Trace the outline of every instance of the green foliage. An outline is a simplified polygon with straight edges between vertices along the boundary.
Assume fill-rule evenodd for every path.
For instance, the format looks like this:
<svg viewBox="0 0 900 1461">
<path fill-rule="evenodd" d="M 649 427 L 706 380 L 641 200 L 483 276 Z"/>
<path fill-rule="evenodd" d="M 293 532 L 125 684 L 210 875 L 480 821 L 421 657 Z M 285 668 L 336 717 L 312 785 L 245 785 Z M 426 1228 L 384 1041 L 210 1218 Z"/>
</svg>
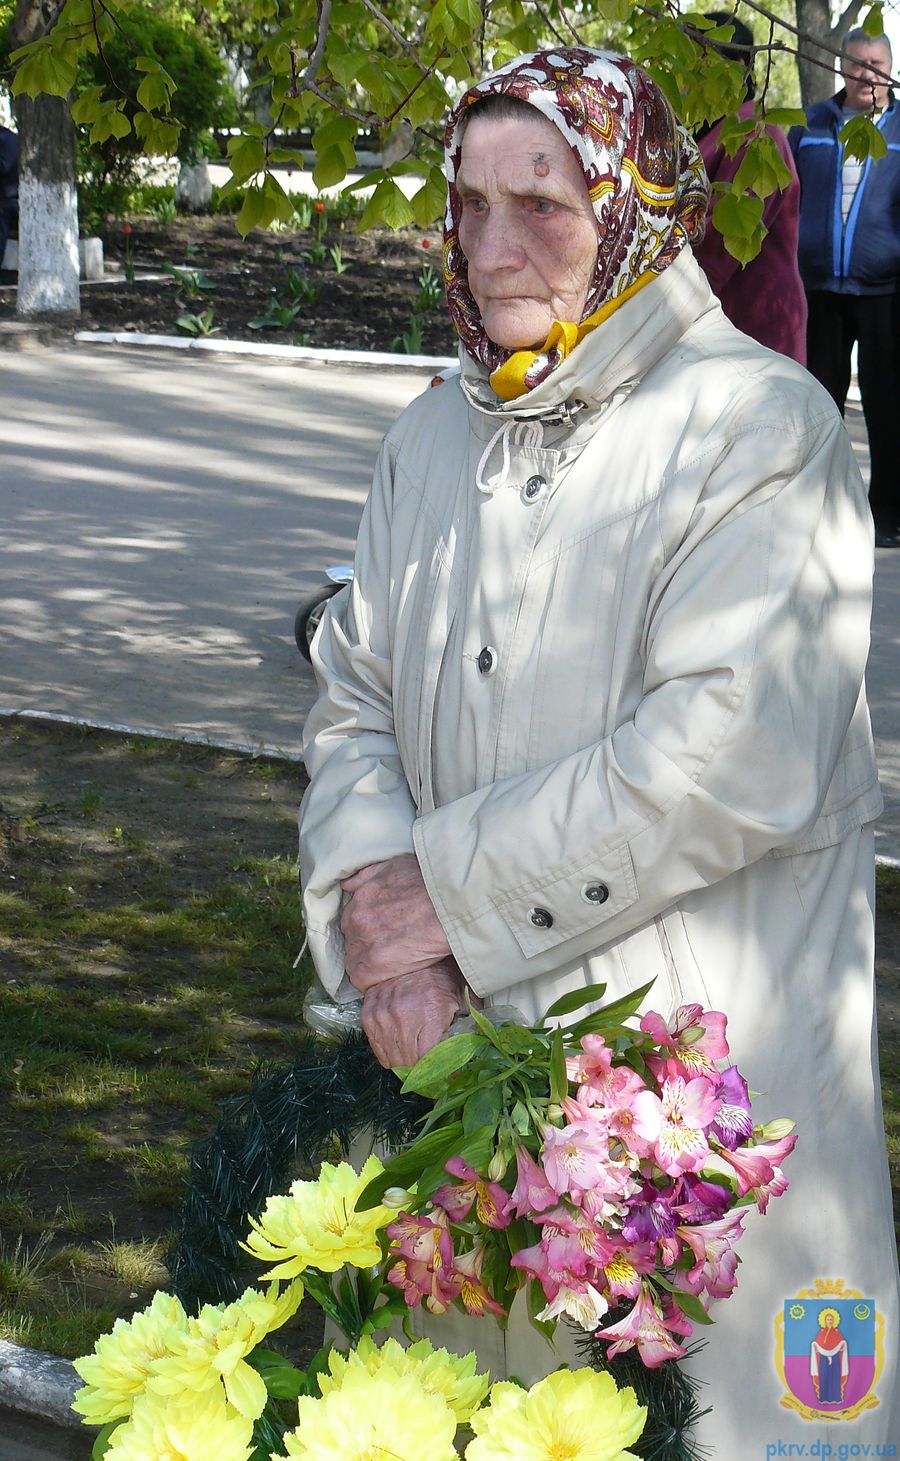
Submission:
<svg viewBox="0 0 900 1461">
<path fill-rule="evenodd" d="M 206 337 L 219 332 L 218 327 L 213 324 L 215 313 L 213 308 L 209 308 L 199 313 L 185 312 L 176 319 L 175 328 L 179 333 L 191 336 L 195 338 Z"/>
<path fill-rule="evenodd" d="M 102 51 L 88 47 L 79 54 L 72 111 L 79 128 L 80 203 L 82 214 L 101 226 L 106 214 L 122 215 L 136 183 L 136 165 L 142 155 L 177 154 L 184 162 L 196 161 L 210 150 L 210 127 L 229 123 L 234 117 L 234 101 L 225 83 L 224 64 L 214 50 L 195 30 L 185 30 L 148 8 L 134 4 L 121 16 L 121 25 L 103 37 Z"/>
<path fill-rule="evenodd" d="M 441 122 L 462 86 L 521 52 L 575 37 L 552 6 L 548 11 L 513 0 L 404 0 L 384 13 L 360 0 L 342 0 L 326 12 L 312 0 L 256 0 L 246 13 L 229 10 L 228 0 L 219 0 L 202 25 L 249 41 L 258 36 L 252 67 L 258 88 L 271 99 L 271 126 L 253 120 L 228 142 L 233 177 L 217 197 L 217 207 L 239 190 L 238 230 L 291 224 L 295 208 L 272 169 L 299 156 L 276 141 L 275 129 L 310 131 L 315 158 L 313 178 L 317 188 L 338 187 L 355 165 L 361 126 L 386 136 L 403 122 L 412 130 L 408 155 L 364 180 L 372 187 L 359 227 L 427 227 L 440 217 L 446 196 L 441 164 Z M 197 86 L 199 60 L 187 62 L 191 75 L 179 70 L 188 47 L 202 43 L 177 0 L 153 17 L 153 26 L 180 25 L 178 45 L 157 46 L 146 12 L 121 0 L 68 0 L 55 28 L 15 56 L 15 90 L 67 93 L 79 68 L 89 76 L 75 105 L 93 148 L 167 150 L 196 145 L 216 90 L 209 75 Z M 744 64 L 725 59 L 715 47 L 731 38 L 731 24 L 713 27 L 700 10 L 664 5 L 661 0 L 590 0 L 570 19 L 583 43 L 619 47 L 647 68 L 689 128 L 732 117 L 745 96 Z M 764 237 L 756 204 L 784 182 L 783 166 L 765 137 L 749 126 L 749 148 L 728 204 L 722 196 L 714 220 L 735 256 L 749 259 Z M 773 0 L 770 21 L 748 10 L 759 48 L 754 67 L 760 118 L 768 110 L 780 126 L 799 100 L 794 60 L 804 41 L 794 33 L 792 0 Z M 855 156 L 878 157 L 884 140 L 868 118 L 854 119 L 846 133 L 847 150 Z M 121 83 L 119 20 L 132 36 L 127 78 Z M 883 26 L 881 3 L 869 6 L 862 22 L 873 35 Z M 423 182 L 411 200 L 399 186 L 397 178 L 413 171 Z M 728 146 L 740 146 L 740 133 L 731 130 Z M 132 95 L 136 64 L 142 77 Z M 112 86 L 106 53 L 114 59 Z"/>
</svg>

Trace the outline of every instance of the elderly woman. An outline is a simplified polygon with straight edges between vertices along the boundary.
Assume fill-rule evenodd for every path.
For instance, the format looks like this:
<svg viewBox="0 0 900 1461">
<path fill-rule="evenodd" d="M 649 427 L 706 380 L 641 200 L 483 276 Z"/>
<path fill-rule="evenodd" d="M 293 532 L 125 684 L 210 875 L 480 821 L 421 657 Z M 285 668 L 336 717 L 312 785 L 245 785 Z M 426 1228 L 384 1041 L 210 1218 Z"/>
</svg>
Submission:
<svg viewBox="0 0 900 1461">
<path fill-rule="evenodd" d="M 697 1437 L 719 1458 L 763 1456 L 762 1446 L 810 1439 L 810 1426 L 781 1405 L 773 1329 L 787 1299 L 835 1274 L 877 1306 L 887 1329 L 878 1406 L 847 1427 L 853 1442 L 896 1440 L 897 1273 L 877 1076 L 873 1061 L 873 821 L 881 805 L 864 691 L 872 567 L 871 521 L 846 434 L 830 399 L 801 367 L 740 335 L 727 320 L 687 246 L 704 217 L 708 193 L 700 157 L 653 81 L 625 57 L 578 48 L 523 56 L 466 93 L 448 123 L 445 276 L 463 373 L 413 402 L 386 437 L 361 527 L 355 584 L 332 601 L 313 653 L 322 691 L 305 729 L 310 784 L 300 818 L 307 931 L 321 980 L 340 999 L 364 992 L 364 1029 L 383 1065 L 410 1063 L 442 1037 L 468 990 L 536 1017 L 563 991 L 603 981 L 612 997 L 654 978 L 654 1007 L 692 1001 L 727 1012 L 733 1053 L 773 1115 L 790 1113 L 801 1134 L 789 1173 L 793 1191 L 747 1234 L 738 1294 L 720 1306 L 698 1368 L 712 1412 Z M 528 1378 L 559 1363 L 536 1334 L 471 1320 L 484 1359 Z M 748 1385 L 742 1354 L 764 1355 Z"/>
</svg>

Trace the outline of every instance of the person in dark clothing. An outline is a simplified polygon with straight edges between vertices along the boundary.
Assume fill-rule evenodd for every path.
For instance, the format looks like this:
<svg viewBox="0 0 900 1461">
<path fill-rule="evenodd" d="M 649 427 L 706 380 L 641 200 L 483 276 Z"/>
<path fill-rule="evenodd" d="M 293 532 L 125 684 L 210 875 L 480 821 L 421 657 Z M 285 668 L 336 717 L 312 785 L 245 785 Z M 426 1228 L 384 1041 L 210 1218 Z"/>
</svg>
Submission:
<svg viewBox="0 0 900 1461">
<path fill-rule="evenodd" d="M 871 37 L 858 28 L 845 37 L 842 67 L 845 89 L 808 110 L 806 127 L 791 129 L 790 140 L 801 182 L 799 261 L 808 301 L 808 368 L 824 384 L 843 413 L 850 380 L 852 348 L 857 344 L 859 384 L 868 433 L 871 459 L 870 503 L 879 547 L 900 547 L 900 223 L 900 111 L 890 87 L 878 73 L 891 73 L 892 55 L 888 36 Z M 838 135 L 845 123 L 874 109 L 881 113 L 872 118 L 885 139 L 887 154 L 877 162 L 847 157 Z"/>
<path fill-rule="evenodd" d="M 694 253 L 724 311 L 735 326 L 764 345 L 806 365 L 807 304 L 797 262 L 800 191 L 794 161 L 782 128 L 768 124 L 766 128 L 792 177 L 785 189 L 775 191 L 764 201 L 763 222 L 767 231 L 760 253 L 744 267 L 726 250 L 722 236 L 711 221 L 718 194 L 711 194 L 706 231 L 702 240 L 693 244 Z M 737 115 L 743 120 L 754 118 L 753 34 L 745 24 L 726 11 L 706 12 L 706 19 L 733 27 L 730 43 L 716 43 L 716 50 L 729 59 L 743 61 L 746 71 L 746 98 Z M 722 119 L 700 128 L 695 134 L 710 183 L 733 181 L 746 152 L 746 143 L 730 157 L 721 141 Z"/>
<path fill-rule="evenodd" d="M 17 230 L 18 224 L 18 138 L 15 132 L 0 125 L 0 267 L 2 267 L 3 257 L 9 236 Z"/>
</svg>

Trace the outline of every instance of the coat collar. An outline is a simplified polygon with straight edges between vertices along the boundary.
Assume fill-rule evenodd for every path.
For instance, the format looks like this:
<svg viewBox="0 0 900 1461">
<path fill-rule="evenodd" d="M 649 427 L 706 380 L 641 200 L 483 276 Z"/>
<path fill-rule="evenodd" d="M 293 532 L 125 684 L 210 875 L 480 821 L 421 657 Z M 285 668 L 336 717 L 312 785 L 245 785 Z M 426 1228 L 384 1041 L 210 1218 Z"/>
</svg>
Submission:
<svg viewBox="0 0 900 1461">
<path fill-rule="evenodd" d="M 602 408 L 616 392 L 636 384 L 669 352 L 689 327 L 706 312 L 720 308 L 690 250 L 685 250 L 658 278 L 619 308 L 605 323 L 585 338 L 559 367 L 527 395 L 511 401 L 501 401 L 490 387 L 487 371 L 461 348 L 462 387 L 470 403 L 478 410 L 498 418 L 558 420 L 569 421 L 581 410 Z"/>
</svg>

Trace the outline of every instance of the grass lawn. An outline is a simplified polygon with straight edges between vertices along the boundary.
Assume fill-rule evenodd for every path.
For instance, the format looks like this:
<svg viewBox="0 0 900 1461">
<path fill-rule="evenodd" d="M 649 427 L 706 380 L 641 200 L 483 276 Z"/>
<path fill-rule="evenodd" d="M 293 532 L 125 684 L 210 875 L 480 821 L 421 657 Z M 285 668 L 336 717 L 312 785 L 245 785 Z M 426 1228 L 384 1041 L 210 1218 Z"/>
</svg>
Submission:
<svg viewBox="0 0 900 1461">
<path fill-rule="evenodd" d="M 164 1262 L 192 1142 L 211 1131 L 220 1098 L 243 1091 L 258 1060 L 287 1060 L 297 1033 L 307 967 L 292 968 L 302 938 L 296 889 L 295 814 L 304 779 L 301 768 L 192 746 L 0 720 L 0 1337 L 72 1357 L 87 1351 L 118 1315 L 140 1308 L 167 1278 Z M 884 1099 L 895 1192 L 900 1196 L 900 874 L 879 873 L 879 995 Z"/>
<path fill-rule="evenodd" d="M 163 1263 L 193 1141 L 212 1128 L 218 1099 L 244 1089 L 256 1061 L 286 1059 L 298 1029 L 305 971 L 291 969 L 302 940 L 296 884 L 295 821 L 303 774 L 301 768 L 176 744 L 0 721 L 0 1087 L 0 1336 L 70 1356 L 86 1351 L 117 1314 L 140 1306 L 167 1276 Z"/>
</svg>

